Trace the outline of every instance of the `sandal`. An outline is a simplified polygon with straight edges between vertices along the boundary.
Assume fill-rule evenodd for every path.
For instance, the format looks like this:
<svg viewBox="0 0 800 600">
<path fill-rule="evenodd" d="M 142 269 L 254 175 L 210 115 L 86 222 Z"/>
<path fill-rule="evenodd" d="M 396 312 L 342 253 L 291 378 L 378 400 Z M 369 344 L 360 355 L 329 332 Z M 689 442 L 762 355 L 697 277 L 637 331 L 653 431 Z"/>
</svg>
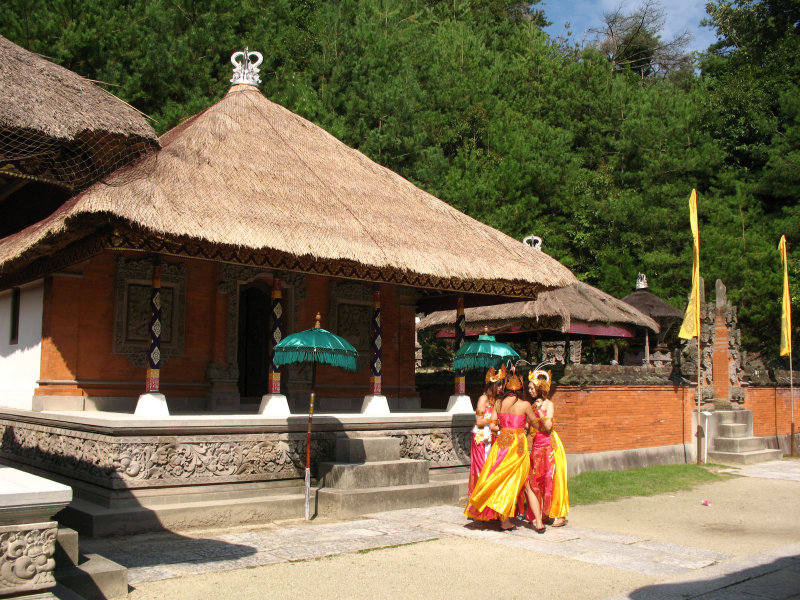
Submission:
<svg viewBox="0 0 800 600">
<path fill-rule="evenodd" d="M 561 527 L 566 526 L 567 522 L 568 521 L 564 518 L 557 518 L 551 525 L 551 527 Z"/>
</svg>

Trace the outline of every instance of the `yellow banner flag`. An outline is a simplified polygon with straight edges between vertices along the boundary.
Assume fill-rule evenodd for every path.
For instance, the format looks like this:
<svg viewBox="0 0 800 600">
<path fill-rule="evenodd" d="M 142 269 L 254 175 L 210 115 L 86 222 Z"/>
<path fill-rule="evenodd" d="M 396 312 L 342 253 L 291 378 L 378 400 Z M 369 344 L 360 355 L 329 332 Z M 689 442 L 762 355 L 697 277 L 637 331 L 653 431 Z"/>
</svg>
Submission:
<svg viewBox="0 0 800 600">
<path fill-rule="evenodd" d="M 699 336 L 700 332 L 700 279 L 699 256 L 699 239 L 696 190 L 693 189 L 689 200 L 690 216 L 690 222 L 693 238 L 693 258 L 692 287 L 688 305 L 686 309 L 685 317 L 678 335 L 680 338 L 689 339 Z"/>
<path fill-rule="evenodd" d="M 782 235 L 778 245 L 778 250 L 781 257 L 783 272 L 783 288 L 782 303 L 781 326 L 780 351 L 780 356 L 785 356 L 790 355 L 792 350 L 791 331 L 791 300 L 789 290 L 786 242 L 785 235 Z"/>
</svg>

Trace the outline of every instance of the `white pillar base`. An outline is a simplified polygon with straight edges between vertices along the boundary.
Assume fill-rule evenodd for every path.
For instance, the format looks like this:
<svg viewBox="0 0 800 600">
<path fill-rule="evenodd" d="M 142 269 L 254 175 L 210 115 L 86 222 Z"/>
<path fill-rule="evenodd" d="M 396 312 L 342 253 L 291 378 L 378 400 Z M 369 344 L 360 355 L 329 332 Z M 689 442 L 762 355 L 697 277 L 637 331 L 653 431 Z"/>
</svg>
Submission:
<svg viewBox="0 0 800 600">
<path fill-rule="evenodd" d="M 291 414 L 286 396 L 282 394 L 267 394 L 262 396 L 262 400 L 259 409 L 258 414 L 273 417 L 284 417 Z"/>
<path fill-rule="evenodd" d="M 160 393 L 146 393 L 139 396 L 134 414 L 143 417 L 152 417 L 156 418 L 169 416 L 169 412 L 165 396 Z"/>
<path fill-rule="evenodd" d="M 391 413 L 388 405 L 388 401 L 386 397 L 382 395 L 366 395 L 361 410 L 361 414 L 376 415 L 387 415 Z"/>
<path fill-rule="evenodd" d="M 470 396 L 461 394 L 455 394 L 450 396 L 447 408 L 447 413 L 472 413 L 475 409 L 473 408 Z"/>
</svg>

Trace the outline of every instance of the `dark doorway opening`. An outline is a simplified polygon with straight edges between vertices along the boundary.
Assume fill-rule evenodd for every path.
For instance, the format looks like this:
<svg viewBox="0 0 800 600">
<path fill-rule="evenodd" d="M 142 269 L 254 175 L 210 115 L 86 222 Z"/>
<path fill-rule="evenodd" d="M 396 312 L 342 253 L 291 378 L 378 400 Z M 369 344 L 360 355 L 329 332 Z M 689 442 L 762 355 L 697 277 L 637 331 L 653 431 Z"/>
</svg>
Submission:
<svg viewBox="0 0 800 600">
<path fill-rule="evenodd" d="M 242 403 L 260 402 L 261 398 L 268 390 L 268 376 L 270 364 L 270 324 L 271 296 L 267 285 L 258 282 L 241 289 L 239 299 L 238 346 L 238 364 L 239 374 L 238 387 Z"/>
</svg>

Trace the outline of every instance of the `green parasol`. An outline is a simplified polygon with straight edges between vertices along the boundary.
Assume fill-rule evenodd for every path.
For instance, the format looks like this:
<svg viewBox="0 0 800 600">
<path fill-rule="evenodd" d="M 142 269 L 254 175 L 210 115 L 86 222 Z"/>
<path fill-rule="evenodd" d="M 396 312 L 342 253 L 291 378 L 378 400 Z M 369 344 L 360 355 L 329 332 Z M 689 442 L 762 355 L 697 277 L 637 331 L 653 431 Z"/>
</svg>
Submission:
<svg viewBox="0 0 800 600">
<path fill-rule="evenodd" d="M 453 366 L 453 371 L 459 371 L 467 369 L 483 369 L 496 368 L 508 360 L 515 361 L 520 358 L 518 353 L 506 344 L 496 341 L 494 336 L 488 335 L 488 328 L 484 334 L 479 335 L 477 339 L 464 344 L 455 354 Z"/>
<path fill-rule="evenodd" d="M 315 393 L 316 364 L 323 364 L 340 367 L 352 371 L 357 371 L 357 350 L 343 338 L 332 333 L 320 327 L 321 315 L 317 313 L 315 326 L 311 329 L 289 335 L 274 346 L 274 365 L 284 365 L 308 362 L 312 363 L 312 372 L 306 452 L 305 483 L 305 519 L 310 519 L 310 464 L 311 430 L 314 407 Z"/>
</svg>

